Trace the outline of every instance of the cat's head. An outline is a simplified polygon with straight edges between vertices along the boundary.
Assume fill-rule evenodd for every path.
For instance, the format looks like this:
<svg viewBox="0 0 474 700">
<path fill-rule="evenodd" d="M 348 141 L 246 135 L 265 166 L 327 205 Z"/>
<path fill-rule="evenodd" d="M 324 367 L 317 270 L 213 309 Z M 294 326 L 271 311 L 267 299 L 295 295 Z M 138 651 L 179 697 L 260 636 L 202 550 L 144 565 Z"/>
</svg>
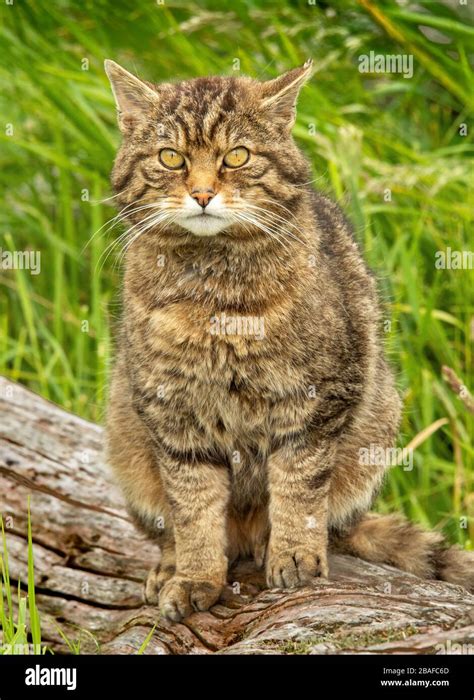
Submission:
<svg viewBox="0 0 474 700">
<path fill-rule="evenodd" d="M 291 131 L 295 118 L 295 106 L 299 90 L 311 73 L 311 61 L 272 80 L 261 82 L 250 78 L 230 77 L 199 78 L 176 83 L 153 84 L 139 79 L 112 61 L 105 61 L 105 67 L 115 97 L 123 140 L 114 167 L 112 180 L 119 202 L 140 231 L 172 230 L 202 236 L 214 236 L 231 230 L 281 236 L 284 224 L 293 215 L 308 176 L 308 165 L 291 138 Z"/>
</svg>

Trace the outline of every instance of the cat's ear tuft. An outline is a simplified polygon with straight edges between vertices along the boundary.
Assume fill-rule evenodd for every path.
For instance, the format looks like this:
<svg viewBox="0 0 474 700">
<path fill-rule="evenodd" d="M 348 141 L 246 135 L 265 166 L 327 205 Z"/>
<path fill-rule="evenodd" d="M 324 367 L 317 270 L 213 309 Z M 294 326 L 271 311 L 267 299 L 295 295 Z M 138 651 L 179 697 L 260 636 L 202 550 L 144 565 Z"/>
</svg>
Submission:
<svg viewBox="0 0 474 700">
<path fill-rule="evenodd" d="M 270 109 L 276 117 L 286 125 L 289 131 L 293 126 L 296 116 L 296 104 L 300 89 L 311 76 L 313 69 L 313 59 L 308 59 L 302 66 L 288 71 L 275 79 L 264 82 L 262 86 L 262 106 L 267 109 Z"/>
<path fill-rule="evenodd" d="M 142 115 L 146 114 L 152 106 L 157 104 L 158 94 L 149 85 L 126 70 L 112 60 L 105 60 L 104 65 L 105 71 L 109 79 L 116 104 L 117 109 L 119 126 L 122 131 L 128 131 Z"/>
</svg>

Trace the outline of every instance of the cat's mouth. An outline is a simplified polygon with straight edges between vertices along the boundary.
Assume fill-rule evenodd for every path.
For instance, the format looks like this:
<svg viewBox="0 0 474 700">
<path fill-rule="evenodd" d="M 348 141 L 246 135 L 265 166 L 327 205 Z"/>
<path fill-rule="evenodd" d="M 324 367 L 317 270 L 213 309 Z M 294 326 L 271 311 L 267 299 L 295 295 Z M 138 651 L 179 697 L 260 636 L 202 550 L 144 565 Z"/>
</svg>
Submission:
<svg viewBox="0 0 474 700">
<path fill-rule="evenodd" d="M 205 212 L 205 211 L 200 212 L 202 213 L 192 215 L 187 217 L 187 218 L 194 219 L 199 219 L 203 217 L 222 219 L 223 217 L 219 215 L 214 214 Z"/>
<path fill-rule="evenodd" d="M 185 199 L 179 217 L 175 220 L 181 227 L 197 236 L 215 236 L 231 225 L 231 217 L 223 200 L 221 194 L 218 193 L 209 201 L 205 207 L 199 206 L 196 200 L 188 195 Z"/>
<path fill-rule="evenodd" d="M 178 219 L 177 222 L 180 226 L 197 236 L 214 236 L 230 226 L 231 223 L 228 217 L 219 214 L 202 211 L 204 212 L 193 214 L 189 214 Z"/>
</svg>

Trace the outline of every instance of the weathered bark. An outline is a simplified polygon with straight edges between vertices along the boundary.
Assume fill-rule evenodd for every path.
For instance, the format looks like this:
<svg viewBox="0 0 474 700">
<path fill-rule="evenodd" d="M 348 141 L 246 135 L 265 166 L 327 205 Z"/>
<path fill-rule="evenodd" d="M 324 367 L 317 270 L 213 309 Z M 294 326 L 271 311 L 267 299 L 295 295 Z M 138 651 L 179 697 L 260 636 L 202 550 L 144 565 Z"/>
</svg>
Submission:
<svg viewBox="0 0 474 700">
<path fill-rule="evenodd" d="M 149 567 L 158 560 L 158 549 L 135 530 L 126 513 L 122 499 L 101 458 L 102 428 L 69 414 L 22 387 L 0 378 L 0 508 L 8 526 L 7 537 L 12 581 L 27 581 L 27 497 L 30 493 L 38 607 L 42 615 L 43 639 L 55 652 L 68 652 L 57 630 L 58 624 L 71 640 L 81 639 L 81 651 L 108 653 L 135 654 L 151 628 L 156 625 L 146 654 L 219 653 L 223 654 L 348 653 L 416 653 L 456 651 L 455 643 L 467 645 L 462 650 L 474 649 L 474 597 L 459 587 L 439 582 L 426 582 L 387 566 L 376 566 L 348 556 L 335 555 L 330 558 L 330 581 L 316 581 L 313 587 L 291 592 L 263 590 L 261 574 L 246 561 L 231 572 L 230 583 L 218 604 L 209 613 L 196 613 L 178 625 L 160 620 L 157 609 L 142 602 L 142 581 Z"/>
</svg>

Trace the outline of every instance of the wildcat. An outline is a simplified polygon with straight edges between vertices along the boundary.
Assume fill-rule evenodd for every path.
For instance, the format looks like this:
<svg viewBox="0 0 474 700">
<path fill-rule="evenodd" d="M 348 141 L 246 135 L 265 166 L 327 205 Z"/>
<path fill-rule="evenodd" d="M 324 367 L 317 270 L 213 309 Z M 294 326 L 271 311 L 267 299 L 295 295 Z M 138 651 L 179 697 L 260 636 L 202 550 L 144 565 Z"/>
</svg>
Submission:
<svg viewBox="0 0 474 700">
<path fill-rule="evenodd" d="M 328 575 L 327 545 L 374 562 L 385 562 L 423 577 L 445 579 L 474 589 L 473 554 L 443 544 L 442 535 L 424 531 L 399 516 L 367 514 L 382 483 L 387 464 L 361 460 L 362 450 L 393 447 L 402 409 L 391 372 L 384 359 L 379 334 L 381 320 L 374 278 L 363 261 L 350 228 L 336 204 L 312 189 L 310 168 L 291 137 L 298 91 L 311 73 L 311 62 L 266 82 L 240 77 L 212 77 L 155 85 L 139 79 L 110 60 L 105 65 L 117 105 L 122 141 L 113 169 L 112 182 L 123 217 L 127 222 L 122 317 L 107 420 L 108 457 L 137 525 L 161 546 L 160 564 L 151 570 L 145 585 L 146 601 L 159 604 L 163 616 L 178 621 L 194 610 L 206 610 L 218 600 L 231 562 L 250 555 L 266 572 L 267 586 L 288 588 L 309 584 L 315 577 Z"/>
</svg>

